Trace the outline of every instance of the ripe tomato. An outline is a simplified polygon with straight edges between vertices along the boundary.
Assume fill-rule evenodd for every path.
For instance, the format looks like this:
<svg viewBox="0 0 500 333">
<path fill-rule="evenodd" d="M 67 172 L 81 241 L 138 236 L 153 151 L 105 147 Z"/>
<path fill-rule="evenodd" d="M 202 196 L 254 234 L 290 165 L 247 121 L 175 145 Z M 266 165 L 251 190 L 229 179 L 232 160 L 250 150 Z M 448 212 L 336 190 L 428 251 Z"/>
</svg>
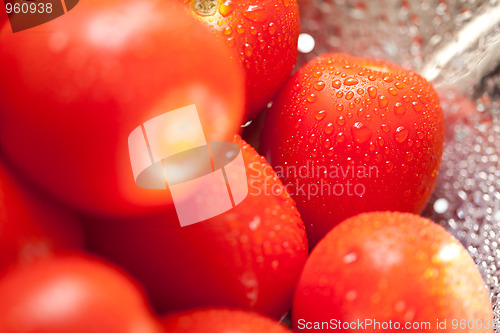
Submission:
<svg viewBox="0 0 500 333">
<path fill-rule="evenodd" d="M 66 249 L 78 249 L 83 247 L 83 234 L 80 225 L 75 216 L 63 210 L 58 209 L 43 199 L 37 193 L 28 190 L 26 185 L 22 183 L 0 162 L 0 271 L 19 262 L 30 260 L 34 258 L 47 255 L 55 251 Z"/>
<path fill-rule="evenodd" d="M 236 136 L 235 141 L 242 149 L 248 179 L 234 180 L 249 183 L 249 195 L 237 206 L 229 211 L 213 218 L 181 229 L 175 211 L 147 219 L 108 221 L 93 219 L 88 224 L 88 242 L 90 249 L 127 269 L 136 278 L 143 283 L 159 313 L 208 306 L 224 306 L 248 309 L 279 318 L 290 309 L 294 286 L 307 256 L 307 240 L 303 224 L 293 202 L 284 190 L 283 186 L 263 157 L 259 156 L 252 147 Z"/>
<path fill-rule="evenodd" d="M 423 209 L 435 185 L 442 156 L 444 136 L 443 116 L 437 95 L 431 85 L 416 73 L 386 62 L 355 58 L 345 55 L 327 54 L 313 60 L 298 71 L 281 91 L 267 115 L 264 125 L 261 144 L 263 153 L 274 168 L 295 200 L 306 225 L 310 247 L 314 246 L 334 225 L 346 218 L 361 212 L 380 210 L 392 210 L 418 213 Z"/>
<path fill-rule="evenodd" d="M 162 321 L 165 332 L 174 333 L 254 333 L 258 332 L 275 333 L 285 333 L 292 332 L 282 325 L 272 320 L 254 313 L 231 309 L 223 309 L 213 308 L 211 309 L 205 309 L 176 314 L 165 317 Z"/>
<path fill-rule="evenodd" d="M 162 332 L 158 322 L 153 318 L 141 293 L 130 279 L 114 269 L 94 259 L 73 255 L 66 255 L 60 257 L 35 261 L 8 272 L 0 281 L 0 331 L 12 333 L 68 333 L 107 332 L 111 333 L 132 332 L 157 333 Z"/>
<path fill-rule="evenodd" d="M 195 103 L 208 141 L 228 141 L 237 132 L 243 116 L 244 90 L 243 73 L 238 64 L 229 60 L 231 52 L 214 38 L 208 30 L 187 14 L 182 6 L 174 1 L 132 0 L 88 0 L 81 2 L 70 12 L 41 26 L 17 33 L 9 33 L 5 25 L 0 36 L 0 60 L 1 66 L 0 97 L 0 144 L 9 159 L 32 180 L 61 200 L 81 209 L 108 215 L 139 214 L 157 212 L 172 200 L 166 191 L 142 189 L 135 184 L 128 148 L 128 135 L 140 125 L 156 116 Z"/>
<path fill-rule="evenodd" d="M 296 0 L 243 0 L 239 1 L 229 0 L 183 0 L 193 14 L 210 28 L 221 39 L 234 50 L 234 57 L 239 60 L 245 69 L 246 77 L 246 99 L 247 119 L 254 119 L 264 108 L 288 78 L 296 62 L 297 54 L 297 45 L 300 28 L 299 8 Z"/>
<path fill-rule="evenodd" d="M 428 328 L 412 326 L 410 331 L 477 332 L 492 332 L 492 310 L 488 295 L 479 271 L 468 253 L 457 240 L 440 226 L 427 219 L 408 213 L 376 212 L 361 214 L 344 221 L 327 234 L 311 253 L 297 286 L 295 294 L 292 321 L 295 329 L 306 332 L 328 332 L 332 329 L 345 328 L 344 323 L 372 321 L 371 325 L 361 326 L 356 325 L 342 331 L 356 332 L 383 331 L 374 322 L 387 326 L 392 321 L 392 330 L 386 327 L 385 331 L 398 331 L 409 327 L 407 323 L 418 325 L 430 323 Z M 315 322 L 332 321 L 337 328 L 311 330 Z M 460 321 L 468 323 L 470 329 L 460 328 Z M 435 326 L 447 320 L 445 326 Z"/>
</svg>

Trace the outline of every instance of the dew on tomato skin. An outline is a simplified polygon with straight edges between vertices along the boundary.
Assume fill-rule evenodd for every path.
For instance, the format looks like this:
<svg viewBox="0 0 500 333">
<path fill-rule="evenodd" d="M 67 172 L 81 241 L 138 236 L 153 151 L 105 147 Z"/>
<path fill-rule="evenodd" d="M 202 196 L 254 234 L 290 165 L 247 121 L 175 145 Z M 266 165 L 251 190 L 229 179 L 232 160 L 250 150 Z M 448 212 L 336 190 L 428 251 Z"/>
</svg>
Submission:
<svg viewBox="0 0 500 333">
<path fill-rule="evenodd" d="M 339 132 L 336 137 L 336 141 L 340 143 L 344 142 L 345 141 L 345 137 L 344 133 L 340 132 Z"/>
<path fill-rule="evenodd" d="M 270 24 L 269 22 L 269 27 L 268 32 L 269 30 L 270 35 L 274 35 L 276 32 L 276 26 L 272 21 Z"/>
<path fill-rule="evenodd" d="M 237 26 L 236 31 L 240 34 L 244 33 L 245 31 L 244 27 L 242 27 L 244 26 L 240 24 L 238 25 Z"/>
<path fill-rule="evenodd" d="M 404 174 L 406 174 L 409 170 L 409 166 L 407 164 L 403 164 L 401 165 L 401 169 L 403 173 Z"/>
<path fill-rule="evenodd" d="M 359 80 L 355 78 L 351 77 L 347 78 L 343 81 L 344 85 L 349 86 L 355 85 L 359 83 Z"/>
<path fill-rule="evenodd" d="M 308 98 L 306 98 L 308 102 L 313 103 L 317 100 L 317 96 L 313 93 L 311 93 L 311 94 L 306 97 Z"/>
<path fill-rule="evenodd" d="M 396 103 L 395 104 L 394 109 L 394 113 L 398 115 L 400 115 L 404 114 L 406 110 L 405 109 L 403 105 L 401 104 L 403 103 L 398 102 Z"/>
<path fill-rule="evenodd" d="M 346 99 L 349 100 L 353 98 L 354 97 L 354 93 L 351 91 L 349 91 L 345 96 Z"/>
<path fill-rule="evenodd" d="M 319 121 L 325 118 L 326 114 L 326 111 L 325 110 L 321 110 L 317 112 L 316 111 L 315 118 Z"/>
<path fill-rule="evenodd" d="M 421 104 L 417 103 L 419 102 L 413 101 L 415 102 L 412 102 L 413 109 L 418 113 L 420 112 L 422 108 Z"/>
<path fill-rule="evenodd" d="M 342 98 L 344 95 L 342 91 L 338 91 L 340 92 L 337 92 L 336 96 L 338 97 L 336 98 Z"/>
<path fill-rule="evenodd" d="M 380 147 L 381 145 L 381 147 L 384 146 L 385 142 L 385 141 L 382 137 L 378 137 L 377 141 Z"/>
<path fill-rule="evenodd" d="M 227 0 L 220 6 L 219 11 L 219 12 L 223 17 L 227 17 L 234 9 L 234 6 L 232 2 L 232 0 Z"/>
<path fill-rule="evenodd" d="M 351 102 L 347 105 L 349 105 L 349 108 L 354 109 L 355 105 L 353 102 Z"/>
<path fill-rule="evenodd" d="M 407 138 L 409 133 L 407 129 L 403 126 L 401 126 L 397 128 L 395 133 L 394 136 L 395 140 L 400 143 L 404 142 Z"/>
<path fill-rule="evenodd" d="M 330 148 L 331 144 L 331 143 L 330 139 L 326 139 L 324 142 L 324 144 L 323 144 L 326 149 Z"/>
<path fill-rule="evenodd" d="M 387 98 L 383 95 L 380 95 L 378 99 L 380 108 L 385 108 L 387 106 L 388 102 Z"/>
<path fill-rule="evenodd" d="M 234 38 L 235 37 L 229 37 L 226 39 L 226 43 L 229 47 L 233 47 L 235 43 Z"/>
<path fill-rule="evenodd" d="M 368 76 L 368 79 L 371 81 L 375 81 L 376 80 L 376 76 L 372 75 Z"/>
<path fill-rule="evenodd" d="M 337 124 L 340 126 L 344 126 L 345 124 L 345 120 L 343 116 L 339 116 L 337 120 Z"/>
<path fill-rule="evenodd" d="M 327 134 L 331 134 L 333 132 L 334 128 L 333 123 L 328 123 L 330 124 L 327 124 L 324 130 L 325 133 Z"/>
<path fill-rule="evenodd" d="M 367 126 L 360 122 L 356 122 L 352 127 L 351 129 L 353 137 L 357 143 L 361 144 L 369 140 L 372 136 L 372 132 Z"/>
<path fill-rule="evenodd" d="M 403 89 L 403 84 L 401 82 L 397 82 L 394 84 L 396 88 L 401 89 Z"/>
<path fill-rule="evenodd" d="M 357 92 L 359 95 L 363 95 L 364 94 L 364 90 L 361 88 L 360 87 L 357 91 Z"/>
<path fill-rule="evenodd" d="M 318 81 L 314 83 L 313 87 L 318 91 L 322 91 L 325 87 L 326 85 L 324 81 Z"/>
<path fill-rule="evenodd" d="M 357 111 L 357 115 L 358 117 L 362 117 L 364 115 L 365 111 L 363 108 L 361 108 Z"/>
<path fill-rule="evenodd" d="M 232 29 L 230 27 L 226 27 L 223 31 L 223 34 L 226 35 L 231 35 L 232 33 Z"/>
<path fill-rule="evenodd" d="M 387 82 L 385 83 L 389 83 L 393 82 L 393 78 L 389 76 L 385 76 L 383 79 L 383 81 Z"/>
<path fill-rule="evenodd" d="M 247 9 L 242 15 L 247 19 L 254 22 L 259 22 L 257 23 L 263 22 L 267 19 L 268 15 L 267 11 L 263 8 L 262 8 L 257 5 L 249 5 Z"/>
<path fill-rule="evenodd" d="M 300 118 L 296 121 L 295 125 L 295 129 L 298 129 L 302 123 L 302 119 Z"/>
<path fill-rule="evenodd" d="M 391 129 L 389 125 L 385 124 L 382 124 L 381 126 L 382 130 L 386 133 L 390 132 Z"/>
<path fill-rule="evenodd" d="M 390 161 L 386 161 L 386 163 L 385 167 L 387 172 L 391 172 L 393 168 L 393 163 Z"/>
<path fill-rule="evenodd" d="M 244 45 L 244 51 L 245 55 L 249 57 L 252 56 L 253 52 L 253 48 L 250 44 L 246 43 Z"/>
<path fill-rule="evenodd" d="M 322 74 L 322 71 L 317 71 L 312 75 L 317 78 L 318 77 L 322 76 L 323 72 Z"/>
<path fill-rule="evenodd" d="M 358 259 L 358 254 L 355 252 L 348 252 L 343 258 L 343 262 L 346 264 L 350 264 L 355 263 Z"/>
<path fill-rule="evenodd" d="M 396 89 L 392 87 L 388 88 L 389 95 L 390 94 L 394 96 L 398 94 L 398 93 L 397 89 Z"/>
</svg>

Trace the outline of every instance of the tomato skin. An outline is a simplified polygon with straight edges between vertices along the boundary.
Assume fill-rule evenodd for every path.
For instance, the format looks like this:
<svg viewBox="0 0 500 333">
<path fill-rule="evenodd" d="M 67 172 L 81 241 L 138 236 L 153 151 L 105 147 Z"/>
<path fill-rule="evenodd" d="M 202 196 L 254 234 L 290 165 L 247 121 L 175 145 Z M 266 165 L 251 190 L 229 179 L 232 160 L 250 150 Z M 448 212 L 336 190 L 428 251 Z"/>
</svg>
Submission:
<svg viewBox="0 0 500 333">
<path fill-rule="evenodd" d="M 264 110 L 267 104 L 287 80 L 296 62 L 297 56 L 297 45 L 300 28 L 299 6 L 296 0 L 283 1 L 279 0 L 259 0 L 219 1 L 217 8 L 210 15 L 205 15 L 195 8 L 198 3 L 209 3 L 214 1 L 185 0 L 183 1 L 190 9 L 191 13 L 207 26 L 234 51 L 234 58 L 239 60 L 245 70 L 246 76 L 246 100 L 247 120 L 255 118 L 260 112 Z"/>
<path fill-rule="evenodd" d="M 254 313 L 234 309 L 212 308 L 207 309 L 195 310 L 183 313 L 173 314 L 162 319 L 163 326 L 166 332 L 175 333 L 253 333 L 257 332 L 278 333 L 292 332 L 282 325 L 270 319 Z"/>
<path fill-rule="evenodd" d="M 158 333 L 162 331 L 150 312 L 142 294 L 131 280 L 115 269 L 97 260 L 83 256 L 72 254 L 32 262 L 28 265 L 20 266 L 4 275 L 0 281 L 0 331 L 12 333 L 68 333 L 107 332 L 111 333 L 132 332 Z"/>
<path fill-rule="evenodd" d="M 381 210 L 392 210 L 419 213 L 424 207 L 434 188 L 440 166 L 444 139 L 443 117 L 437 94 L 429 83 L 417 74 L 395 65 L 380 61 L 356 58 L 340 54 L 326 54 L 313 60 L 302 68 L 287 82 L 267 114 L 261 139 L 261 152 L 275 169 L 295 200 L 306 225 L 310 247 L 314 246 L 333 226 L 344 219 L 362 212 Z"/>
<path fill-rule="evenodd" d="M 23 183 L 0 161 L 0 271 L 22 262 L 41 256 L 46 256 L 58 251 L 70 249 L 74 250 L 83 248 L 83 233 L 80 223 L 74 215 L 53 205 Z"/>
<path fill-rule="evenodd" d="M 45 190 L 66 203 L 81 210 L 106 215 L 150 214 L 160 212 L 172 202 L 168 192 L 142 189 L 135 184 L 128 149 L 128 137 L 132 131 L 146 121 L 160 114 L 196 103 L 207 141 L 229 141 L 238 130 L 243 116 L 244 90 L 243 73 L 238 64 L 229 60 L 231 52 L 213 38 L 208 30 L 185 13 L 185 9 L 174 1 L 134 0 L 89 0 L 80 3 L 67 14 L 38 27 L 15 33 L 9 33 L 5 25 L 0 36 L 0 44 L 5 45 L 0 52 L 1 73 L 0 92 L 0 145 L 7 157 L 29 178 Z"/>
<path fill-rule="evenodd" d="M 440 226 L 427 219 L 408 213 L 375 212 L 361 214 L 344 221 L 327 234 L 313 250 L 305 266 L 295 292 L 292 320 L 296 331 L 315 332 L 326 332 L 330 330 L 301 330 L 299 318 L 308 322 L 327 321 L 335 319 L 345 322 L 370 319 L 386 323 L 426 322 L 432 323 L 431 331 L 437 331 L 436 320 L 442 321 L 447 320 L 447 325 L 443 332 L 492 332 L 491 325 L 493 318 L 489 297 L 478 269 L 466 250 L 453 236 Z M 479 320 L 485 325 L 488 320 L 491 328 L 470 330 L 452 329 L 452 319 Z M 378 331 L 367 327 L 343 331 L 355 332 Z"/>
<path fill-rule="evenodd" d="M 181 229 L 175 211 L 151 218 L 117 221 L 93 219 L 86 222 L 89 249 L 127 269 L 145 287 L 158 313 L 163 313 L 200 307 L 219 306 L 240 308 L 259 312 L 274 318 L 280 318 L 290 309 L 294 286 L 307 256 L 307 240 L 303 224 L 293 202 L 285 192 L 281 183 L 265 160 L 240 138 L 236 137 L 234 141 L 242 148 L 248 178 L 249 194 L 239 205 L 227 212 L 205 221 Z M 275 193 L 281 194 L 273 194 L 269 188 L 274 188 Z M 263 186 L 268 186 L 267 192 Z"/>
</svg>

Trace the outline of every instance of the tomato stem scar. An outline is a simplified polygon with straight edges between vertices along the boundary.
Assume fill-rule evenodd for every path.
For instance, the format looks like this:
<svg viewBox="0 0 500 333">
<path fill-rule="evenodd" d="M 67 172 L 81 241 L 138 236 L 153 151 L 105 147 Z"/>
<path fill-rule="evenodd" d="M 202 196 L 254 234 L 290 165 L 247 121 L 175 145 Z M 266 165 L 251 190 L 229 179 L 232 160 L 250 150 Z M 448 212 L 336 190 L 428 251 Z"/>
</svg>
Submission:
<svg viewBox="0 0 500 333">
<path fill-rule="evenodd" d="M 215 14 L 217 10 L 218 6 L 218 0 L 194 0 L 192 4 L 192 7 L 195 12 L 200 15 L 205 16 L 209 16 Z"/>
</svg>

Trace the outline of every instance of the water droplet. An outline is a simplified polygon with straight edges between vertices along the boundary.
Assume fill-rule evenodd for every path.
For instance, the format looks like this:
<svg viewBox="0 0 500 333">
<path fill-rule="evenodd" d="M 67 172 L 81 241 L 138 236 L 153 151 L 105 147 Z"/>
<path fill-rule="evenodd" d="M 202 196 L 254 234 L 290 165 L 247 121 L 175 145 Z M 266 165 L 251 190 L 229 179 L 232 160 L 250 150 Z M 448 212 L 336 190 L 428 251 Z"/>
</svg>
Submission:
<svg viewBox="0 0 500 333">
<path fill-rule="evenodd" d="M 372 131 L 366 126 L 360 122 L 356 122 L 353 126 L 351 130 L 352 130 L 352 134 L 356 142 L 361 144 L 367 141 L 371 138 L 372 134 Z"/>
<path fill-rule="evenodd" d="M 223 31 L 223 34 L 226 35 L 231 35 L 232 33 L 232 29 L 230 27 L 226 27 Z"/>
<path fill-rule="evenodd" d="M 300 117 L 295 124 L 295 129 L 298 129 L 302 123 L 302 119 Z"/>
<path fill-rule="evenodd" d="M 371 98 L 375 98 L 377 95 L 377 88 L 373 87 L 369 87 L 368 89 L 368 93 Z"/>
<path fill-rule="evenodd" d="M 387 172 L 391 172 L 391 171 L 393 168 L 393 163 L 390 161 L 386 161 L 386 170 Z"/>
<path fill-rule="evenodd" d="M 395 88 L 402 89 L 403 88 L 403 84 L 400 82 L 396 82 L 394 85 L 397 87 Z"/>
<path fill-rule="evenodd" d="M 378 101 L 379 99 L 379 104 L 380 108 L 385 108 L 387 106 L 388 102 L 387 98 L 383 95 L 381 95 L 380 97 L 379 95 Z"/>
<path fill-rule="evenodd" d="M 394 78 L 387 76 L 383 78 L 384 81 L 388 83 L 390 83 L 394 80 L 392 79 Z"/>
<path fill-rule="evenodd" d="M 246 18 L 254 22 L 263 22 L 267 19 L 268 15 L 267 11 L 259 6 L 255 5 L 249 5 L 247 9 L 242 15 Z"/>
<path fill-rule="evenodd" d="M 389 89 L 388 87 L 388 92 L 392 95 L 394 96 L 397 95 L 398 92 L 397 89 L 396 89 L 392 87 L 390 87 Z"/>
<path fill-rule="evenodd" d="M 318 111 L 315 115 L 315 118 L 318 120 L 320 120 L 324 119 L 326 115 L 326 111 L 324 110 L 320 110 L 322 111 Z"/>
<path fill-rule="evenodd" d="M 307 101 L 311 102 L 309 103 L 313 103 L 317 100 L 317 96 L 313 93 L 311 93 L 311 94 L 307 96 Z"/>
<path fill-rule="evenodd" d="M 333 131 L 334 130 L 333 123 L 328 123 L 330 124 L 327 124 L 324 130 L 326 134 L 331 134 Z"/>
<path fill-rule="evenodd" d="M 326 84 L 325 83 L 324 81 L 318 81 L 316 82 L 315 82 L 313 86 L 314 86 L 314 88 L 318 91 L 320 91 L 324 89 Z"/>
<path fill-rule="evenodd" d="M 382 124 L 381 127 L 384 132 L 387 133 L 390 131 L 390 126 L 386 124 Z"/>
<path fill-rule="evenodd" d="M 375 81 L 376 80 L 376 76 L 372 75 L 368 76 L 368 79 L 371 81 Z"/>
<path fill-rule="evenodd" d="M 403 103 L 397 102 L 394 107 L 394 110 L 395 114 L 400 115 L 405 113 L 405 109 L 402 104 Z"/>
<path fill-rule="evenodd" d="M 234 6 L 231 0 L 227 0 L 220 6 L 219 10 L 220 14 L 225 17 L 227 16 L 233 11 L 234 7 Z"/>
<path fill-rule="evenodd" d="M 350 91 L 346 94 L 345 98 L 348 100 L 352 99 L 354 97 L 354 93 L 351 91 Z"/>
<path fill-rule="evenodd" d="M 382 146 L 380 147 L 384 146 L 385 142 L 385 141 L 382 137 L 378 137 L 377 141 L 378 141 L 379 146 Z"/>
<path fill-rule="evenodd" d="M 343 111 L 344 107 L 345 106 L 341 103 L 337 104 L 337 107 L 336 107 L 338 111 Z"/>
<path fill-rule="evenodd" d="M 239 34 L 241 34 L 245 32 L 245 30 L 243 26 L 239 24 L 238 26 L 237 24 L 237 29 L 236 29 Z"/>
<path fill-rule="evenodd" d="M 324 147 L 328 149 L 329 147 L 330 149 L 331 144 L 330 139 L 326 139 L 324 142 Z"/>
<path fill-rule="evenodd" d="M 338 98 L 342 98 L 344 94 L 342 93 L 344 92 L 340 91 L 339 92 L 338 91 L 336 95 L 337 97 Z"/>
<path fill-rule="evenodd" d="M 337 124 L 340 126 L 344 126 L 345 124 L 345 120 L 343 116 L 339 116 L 337 120 Z"/>
<path fill-rule="evenodd" d="M 344 256 L 343 260 L 345 264 L 350 264 L 356 262 L 358 258 L 358 255 L 354 252 L 350 252 Z"/>
<path fill-rule="evenodd" d="M 268 30 L 271 35 L 274 35 L 276 31 L 276 26 L 272 21 L 270 24 L 269 22 L 269 26 Z"/>
<path fill-rule="evenodd" d="M 359 95 L 363 95 L 364 94 L 364 90 L 361 88 L 360 87 L 357 91 L 357 92 Z"/>
<path fill-rule="evenodd" d="M 401 143 L 405 141 L 407 138 L 409 133 L 407 129 L 403 126 L 401 126 L 397 128 L 394 136 L 397 142 Z"/>
<path fill-rule="evenodd" d="M 253 52 L 253 48 L 250 44 L 246 43 L 245 43 L 244 47 L 244 51 L 245 55 L 249 57 L 252 56 Z"/>
<path fill-rule="evenodd" d="M 415 101 L 411 103 L 413 104 L 412 105 L 414 109 L 417 113 L 421 111 L 422 107 L 421 104 Z"/>
<path fill-rule="evenodd" d="M 340 143 L 345 141 L 345 137 L 344 133 L 340 132 L 339 132 L 336 137 L 336 141 Z"/>
<path fill-rule="evenodd" d="M 336 80 L 332 82 L 332 86 L 337 89 L 339 89 L 341 86 L 342 85 L 340 80 Z"/>
<path fill-rule="evenodd" d="M 359 83 L 359 80 L 355 78 L 349 77 L 344 80 L 344 84 L 348 86 L 350 86 L 355 85 Z"/>
</svg>

